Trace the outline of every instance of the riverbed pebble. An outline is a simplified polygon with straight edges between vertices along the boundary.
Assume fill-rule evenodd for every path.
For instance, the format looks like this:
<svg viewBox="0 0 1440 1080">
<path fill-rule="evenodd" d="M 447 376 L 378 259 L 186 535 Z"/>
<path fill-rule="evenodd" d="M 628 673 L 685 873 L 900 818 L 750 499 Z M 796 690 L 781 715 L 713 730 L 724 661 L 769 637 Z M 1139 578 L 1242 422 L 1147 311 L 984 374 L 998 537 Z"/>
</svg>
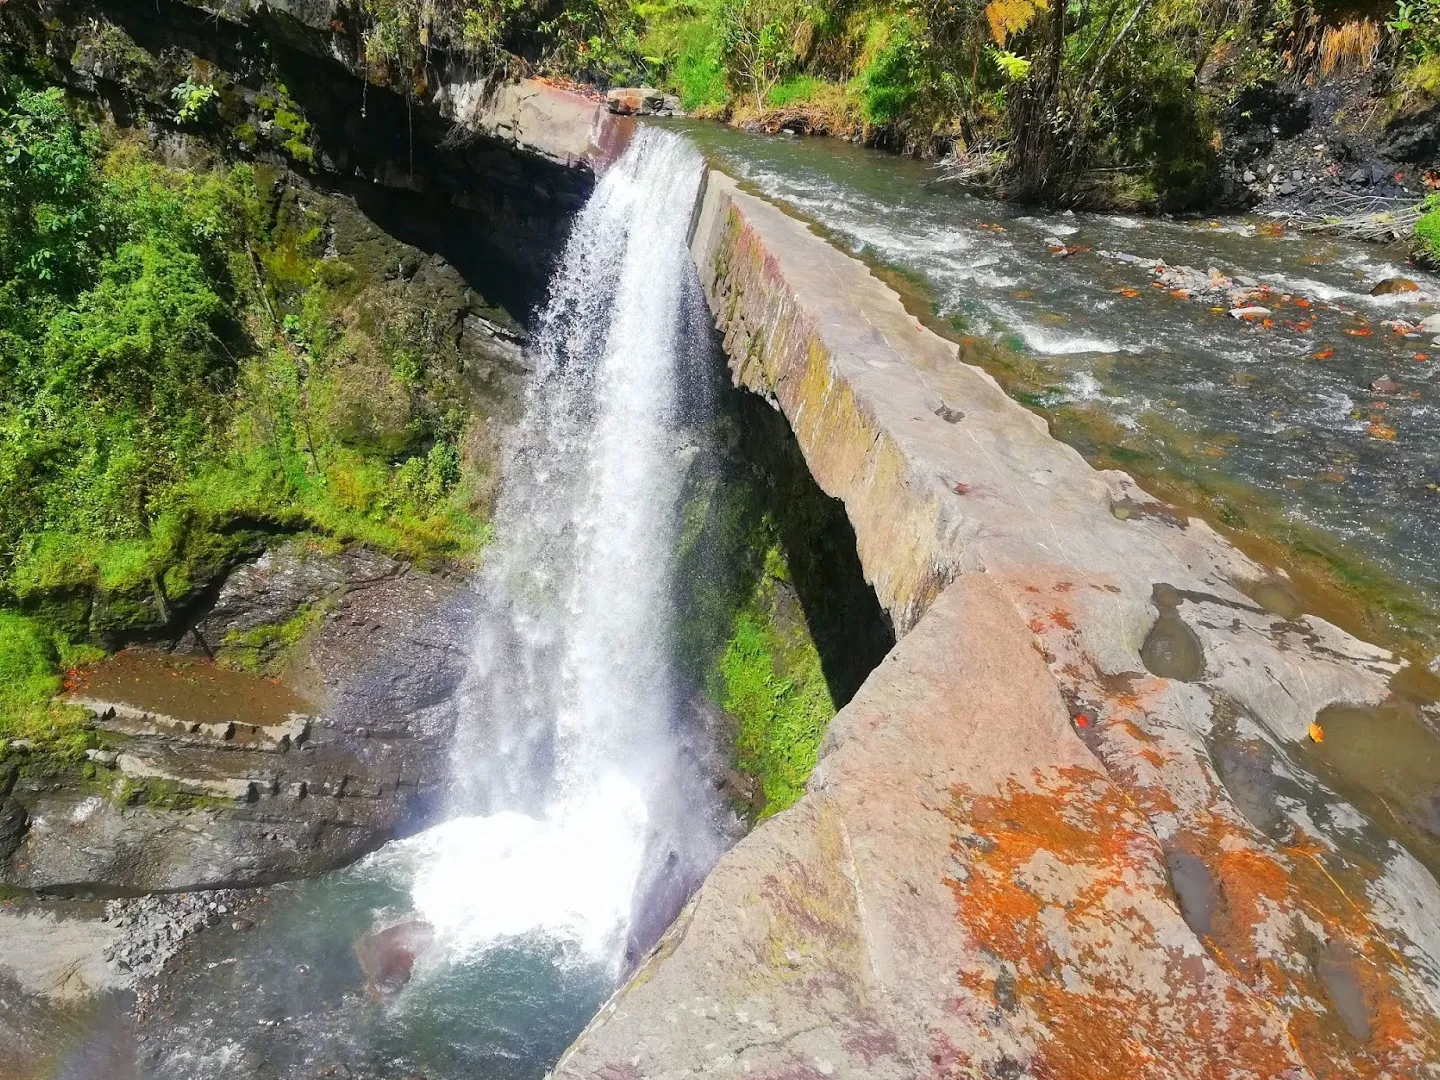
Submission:
<svg viewBox="0 0 1440 1080">
<path fill-rule="evenodd" d="M 123 932 L 104 951 L 103 956 L 112 969 L 125 974 L 127 983 L 133 985 L 156 975 L 189 937 L 218 921 L 220 915 L 235 909 L 246 901 L 246 894 L 231 889 L 113 899 L 106 902 L 101 918 Z"/>
</svg>

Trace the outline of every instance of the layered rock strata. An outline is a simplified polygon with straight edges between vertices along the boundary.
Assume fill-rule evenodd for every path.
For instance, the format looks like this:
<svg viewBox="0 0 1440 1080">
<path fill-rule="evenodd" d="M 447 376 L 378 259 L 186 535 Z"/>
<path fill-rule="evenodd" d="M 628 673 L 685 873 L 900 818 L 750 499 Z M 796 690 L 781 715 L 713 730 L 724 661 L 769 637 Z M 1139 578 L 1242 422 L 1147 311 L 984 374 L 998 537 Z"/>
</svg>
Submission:
<svg viewBox="0 0 1440 1080">
<path fill-rule="evenodd" d="M 557 1066 L 557 1078 L 744 1076 L 1147 1078 L 1440 1076 L 1440 888 L 1420 860 L 1292 761 L 1322 709 L 1386 702 L 1398 659 L 1290 606 L 1284 580 L 1251 561 L 1202 522 L 1183 519 L 1117 472 L 1098 472 L 910 315 L 890 289 L 796 221 L 712 172 L 694 226 L 693 253 L 738 383 L 768 397 L 787 417 L 819 486 L 846 504 L 866 573 L 904 638 L 833 724 L 806 797 L 729 852 L 658 948 Z"/>
<path fill-rule="evenodd" d="M 449 787 L 451 738 L 459 713 L 455 693 L 469 667 L 464 638 L 474 618 L 474 594 L 461 580 L 415 570 L 396 560 L 358 550 L 332 557 L 290 544 L 232 572 L 214 607 L 199 625 L 223 657 L 244 650 L 229 644 L 256 625 L 274 625 L 307 610 L 314 613 L 313 625 L 288 662 L 287 682 L 303 691 L 310 715 L 284 711 L 293 693 L 249 676 L 267 705 L 233 704 L 245 694 L 246 676 L 219 672 L 164 709 L 151 701 L 166 688 L 167 661 L 156 653 L 123 654 L 108 663 L 123 665 L 124 678 L 78 689 L 70 700 L 91 711 L 100 749 L 91 751 L 91 778 L 22 775 L 13 755 L 0 766 L 0 884 L 51 893 L 102 894 L 254 886 L 323 873 L 429 823 Z M 139 699 L 125 700 L 126 683 L 139 685 Z M 198 634 L 185 642 L 196 653 L 205 639 Z M 209 660 L 188 661 L 204 673 Z"/>
</svg>

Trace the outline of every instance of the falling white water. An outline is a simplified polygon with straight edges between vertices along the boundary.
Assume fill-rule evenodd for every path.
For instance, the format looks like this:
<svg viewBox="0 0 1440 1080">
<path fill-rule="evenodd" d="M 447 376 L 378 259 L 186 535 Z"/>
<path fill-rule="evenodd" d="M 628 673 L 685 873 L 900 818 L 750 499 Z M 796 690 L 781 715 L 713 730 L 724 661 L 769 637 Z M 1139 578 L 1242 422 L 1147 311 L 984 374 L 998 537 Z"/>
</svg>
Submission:
<svg viewBox="0 0 1440 1080">
<path fill-rule="evenodd" d="M 668 919 L 678 898 L 710 867 L 721 848 L 712 793 L 692 774 L 677 725 L 669 646 L 673 536 L 687 453 L 678 434 L 679 370 L 686 345 L 684 289 L 693 278 L 685 238 L 703 167 L 698 152 L 678 136 L 643 128 L 626 154 L 605 173 L 574 227 L 538 328 L 523 431 L 507 454 L 504 492 L 494 520 L 498 546 L 489 553 L 467 705 L 470 726 L 456 740 L 457 779 L 465 814 L 409 842 L 404 856 L 413 869 L 412 904 L 454 956 L 535 933 L 578 950 L 582 959 L 620 967 L 629 948 L 654 931 L 635 923 Z"/>
</svg>

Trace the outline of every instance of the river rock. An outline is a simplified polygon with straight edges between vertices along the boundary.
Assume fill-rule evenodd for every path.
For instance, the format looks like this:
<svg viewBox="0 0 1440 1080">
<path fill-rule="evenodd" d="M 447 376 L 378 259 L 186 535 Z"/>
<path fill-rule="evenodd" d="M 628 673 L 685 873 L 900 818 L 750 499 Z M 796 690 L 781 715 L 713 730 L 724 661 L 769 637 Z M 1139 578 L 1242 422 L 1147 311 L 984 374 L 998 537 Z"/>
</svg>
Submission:
<svg viewBox="0 0 1440 1080">
<path fill-rule="evenodd" d="M 1422 332 L 1431 333 L 1440 333 L 1440 313 L 1436 313 L 1427 316 L 1420 321 L 1417 328 Z"/>
<path fill-rule="evenodd" d="M 162 724 L 145 709 L 112 702 L 95 717 L 99 735 L 129 784 L 127 803 L 76 775 L 70 783 L 21 777 L 0 792 L 0 884 L 54 891 L 82 886 L 141 891 L 251 886 L 311 875 L 346 864 L 399 834 L 424 826 L 449 781 L 450 736 L 457 721 L 456 690 L 468 667 L 468 652 L 452 643 L 466 640 L 474 615 L 475 594 L 458 578 L 407 570 L 391 561 L 356 553 L 338 557 L 327 569 L 281 574 L 281 568 L 307 565 L 283 555 L 235 572 L 242 583 L 225 617 L 232 624 L 262 608 L 276 615 L 289 607 L 265 607 L 263 580 L 280 580 L 276 604 L 291 605 L 299 596 L 287 582 L 343 583 L 326 598 L 333 617 L 322 622 L 294 660 L 291 680 L 329 723 L 277 716 L 273 730 L 235 732 L 230 739 L 205 737 L 204 726 L 171 716 Z M 150 797 L 176 791 L 183 799 Z"/>
<path fill-rule="evenodd" d="M 1371 385 L 1371 389 L 1374 393 L 1387 395 L 1396 393 L 1399 389 L 1398 384 L 1388 375 L 1384 375 L 1372 381 Z"/>
<path fill-rule="evenodd" d="M 1404 292 L 1418 291 L 1420 287 L 1417 283 L 1410 279 L 1402 277 L 1391 277 L 1379 281 L 1371 290 L 1371 295 L 1376 296 L 1387 295 Z"/>
<path fill-rule="evenodd" d="M 606 94 L 606 105 L 611 113 L 627 116 L 634 115 L 678 115 L 680 111 L 679 99 L 649 87 L 639 88 L 613 88 Z"/>
<path fill-rule="evenodd" d="M 1254 305 L 1231 309 L 1228 313 L 1230 317 L 1241 320 L 1252 320 L 1267 317 L 1272 314 L 1270 309 L 1260 306 Z"/>
<path fill-rule="evenodd" d="M 435 931 L 429 924 L 418 919 L 393 926 L 365 937 L 355 945 L 355 954 L 365 976 L 367 987 L 372 993 L 383 996 L 395 993 L 410 981 L 416 961 L 435 944 Z"/>
</svg>

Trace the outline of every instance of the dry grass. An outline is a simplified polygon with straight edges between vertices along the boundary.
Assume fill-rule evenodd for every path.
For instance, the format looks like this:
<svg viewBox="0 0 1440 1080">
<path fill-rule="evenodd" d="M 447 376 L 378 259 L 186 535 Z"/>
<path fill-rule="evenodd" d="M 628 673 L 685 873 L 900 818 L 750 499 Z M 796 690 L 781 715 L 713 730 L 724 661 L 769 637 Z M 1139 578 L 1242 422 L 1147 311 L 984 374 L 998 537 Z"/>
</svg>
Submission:
<svg viewBox="0 0 1440 1080">
<path fill-rule="evenodd" d="M 1353 19 L 1337 27 L 1327 27 L 1322 34 L 1319 52 L 1320 71 L 1325 77 L 1337 73 L 1344 75 L 1370 70 L 1377 58 L 1382 39 L 1380 27 L 1370 19 Z"/>
</svg>

